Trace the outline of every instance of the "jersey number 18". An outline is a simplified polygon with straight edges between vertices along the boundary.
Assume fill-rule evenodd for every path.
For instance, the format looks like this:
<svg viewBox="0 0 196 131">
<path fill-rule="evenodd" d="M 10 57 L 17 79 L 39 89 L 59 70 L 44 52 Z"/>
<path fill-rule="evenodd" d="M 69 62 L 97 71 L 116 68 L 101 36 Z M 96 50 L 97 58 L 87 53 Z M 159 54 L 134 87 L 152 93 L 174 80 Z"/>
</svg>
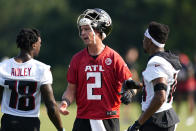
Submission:
<svg viewBox="0 0 196 131">
<path fill-rule="evenodd" d="M 36 91 L 37 86 L 37 82 L 27 81 L 22 81 L 10 80 L 6 80 L 5 83 L 5 85 L 8 85 L 10 90 L 11 90 L 11 94 L 10 99 L 9 106 L 12 108 L 20 110 L 25 111 L 33 110 L 35 107 L 35 97 L 33 95 Z"/>
</svg>

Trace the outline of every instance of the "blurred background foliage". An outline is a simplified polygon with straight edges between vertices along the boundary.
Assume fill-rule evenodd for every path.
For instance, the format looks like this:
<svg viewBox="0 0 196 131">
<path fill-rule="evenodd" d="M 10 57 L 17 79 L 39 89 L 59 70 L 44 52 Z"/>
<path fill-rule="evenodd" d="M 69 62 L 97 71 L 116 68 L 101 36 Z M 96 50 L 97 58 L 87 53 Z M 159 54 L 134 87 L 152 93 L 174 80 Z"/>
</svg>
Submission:
<svg viewBox="0 0 196 131">
<path fill-rule="evenodd" d="M 40 55 L 37 59 L 52 66 L 52 71 L 54 79 L 54 83 L 53 86 L 56 99 L 60 100 L 62 94 L 66 87 L 66 76 L 67 68 L 72 56 L 78 51 L 85 47 L 78 35 L 78 31 L 76 23 L 78 17 L 86 8 L 101 8 L 110 14 L 113 21 L 113 29 L 111 35 L 103 42 L 106 44 L 116 50 L 123 58 L 128 48 L 135 47 L 139 49 L 140 55 L 138 62 L 139 66 L 139 73 L 144 69 L 148 55 L 144 55 L 142 46 L 143 34 L 147 27 L 150 21 L 157 21 L 169 25 L 171 31 L 169 37 L 166 47 L 166 49 L 183 52 L 187 54 L 192 58 L 196 48 L 196 41 L 195 37 L 196 31 L 196 0 L 119 0 L 43 0 L 0 0 L 0 59 L 5 56 L 12 57 L 18 54 L 18 50 L 15 43 L 16 35 L 21 28 L 28 27 L 33 27 L 37 28 L 41 31 L 42 39 L 42 47 Z"/>
</svg>

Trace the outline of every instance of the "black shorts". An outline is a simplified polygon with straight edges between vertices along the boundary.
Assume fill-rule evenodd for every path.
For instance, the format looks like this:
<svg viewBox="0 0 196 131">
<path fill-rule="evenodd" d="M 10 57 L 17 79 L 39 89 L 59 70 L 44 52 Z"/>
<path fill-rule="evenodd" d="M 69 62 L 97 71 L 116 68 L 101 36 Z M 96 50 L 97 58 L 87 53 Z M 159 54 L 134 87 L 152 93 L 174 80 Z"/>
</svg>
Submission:
<svg viewBox="0 0 196 131">
<path fill-rule="evenodd" d="M 170 127 L 166 128 L 162 128 L 152 123 L 150 124 L 145 124 L 141 127 L 139 131 L 175 131 L 177 125 L 174 125 Z"/>
<path fill-rule="evenodd" d="M 168 109 L 170 110 L 165 110 L 165 111 L 153 114 L 145 123 L 141 126 L 140 131 L 174 131 L 176 126 L 179 121 L 179 119 L 177 115 L 173 109 L 173 108 Z"/>
<path fill-rule="evenodd" d="M 95 126 L 97 125 L 93 125 L 92 121 L 89 119 L 82 119 L 76 118 L 72 131 L 92 131 L 92 128 Z M 101 123 L 104 123 L 102 124 L 104 129 L 107 131 L 120 131 L 119 120 L 118 118 L 114 118 L 112 119 L 108 119 L 100 120 Z M 98 128 L 97 126 L 96 129 Z"/>
<path fill-rule="evenodd" d="M 7 114 L 4 114 L 1 119 L 1 129 L 0 131 L 39 131 L 40 129 L 40 121 L 38 117 L 23 117 L 15 116 Z"/>
</svg>

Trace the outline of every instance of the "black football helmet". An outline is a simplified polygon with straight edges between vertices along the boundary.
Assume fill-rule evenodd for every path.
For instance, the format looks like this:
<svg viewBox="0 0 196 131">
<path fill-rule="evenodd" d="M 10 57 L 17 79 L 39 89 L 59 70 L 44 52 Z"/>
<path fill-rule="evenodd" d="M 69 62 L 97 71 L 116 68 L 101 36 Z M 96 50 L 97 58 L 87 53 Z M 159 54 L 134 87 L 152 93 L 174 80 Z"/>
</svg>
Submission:
<svg viewBox="0 0 196 131">
<path fill-rule="evenodd" d="M 102 39 L 106 38 L 110 33 L 112 29 L 112 21 L 108 13 L 101 9 L 97 8 L 93 9 L 88 9 L 83 12 L 78 18 L 77 23 L 79 31 L 79 36 L 80 34 L 80 27 L 83 25 L 88 25 L 94 29 L 98 31 L 102 34 Z"/>
</svg>

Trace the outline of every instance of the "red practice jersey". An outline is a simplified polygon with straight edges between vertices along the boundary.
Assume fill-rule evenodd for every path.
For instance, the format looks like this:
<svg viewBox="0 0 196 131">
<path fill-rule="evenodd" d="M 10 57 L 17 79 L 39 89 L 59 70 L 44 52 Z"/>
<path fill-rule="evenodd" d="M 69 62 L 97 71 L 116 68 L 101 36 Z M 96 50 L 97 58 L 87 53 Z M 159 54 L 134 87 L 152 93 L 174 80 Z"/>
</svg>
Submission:
<svg viewBox="0 0 196 131">
<path fill-rule="evenodd" d="M 68 82 L 77 85 L 76 97 L 77 111 L 77 118 L 88 119 L 102 119 L 119 118 L 119 110 L 121 101 L 120 100 L 120 95 L 122 84 L 125 80 L 129 79 L 132 76 L 130 71 L 126 64 L 119 54 L 107 46 L 106 46 L 102 53 L 96 58 L 94 58 L 88 54 L 87 47 L 75 55 L 73 57 L 68 70 L 67 77 Z"/>
</svg>

